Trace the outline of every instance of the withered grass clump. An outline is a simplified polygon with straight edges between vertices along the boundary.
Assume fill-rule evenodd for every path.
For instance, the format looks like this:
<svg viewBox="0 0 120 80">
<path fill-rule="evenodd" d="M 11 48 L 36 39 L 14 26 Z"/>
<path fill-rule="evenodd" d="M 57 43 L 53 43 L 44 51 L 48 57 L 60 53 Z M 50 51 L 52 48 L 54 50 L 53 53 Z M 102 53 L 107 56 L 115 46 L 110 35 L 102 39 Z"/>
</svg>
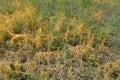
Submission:
<svg viewBox="0 0 120 80">
<path fill-rule="evenodd" d="M 43 1 L 41 0 L 31 1 L 12 0 L 9 2 L 13 5 L 8 4 L 8 8 L 3 5 L 8 3 L 5 1 L 0 1 L 4 3 L 0 7 L 0 80 L 107 80 L 111 79 L 112 80 L 116 79 L 116 80 L 120 78 L 120 67 L 119 69 L 120 64 L 119 57 L 118 53 L 111 48 L 110 42 L 110 38 L 111 30 L 105 25 L 108 23 L 104 23 L 105 10 L 100 8 L 96 10 L 93 9 L 89 6 L 95 7 L 99 7 L 102 3 L 113 6 L 114 5 L 107 0 L 100 2 L 100 0 L 95 0 L 91 1 L 84 0 L 78 1 L 81 5 L 71 0 L 59 0 L 54 2 L 59 5 L 54 6 L 52 0 L 47 1 L 47 0 Z M 93 4 L 97 4 L 99 6 L 93 6 Z M 81 9 L 77 11 L 80 13 L 76 12 L 77 8 Z M 56 11 L 60 9 L 60 12 Z M 71 5 L 75 5 L 75 7 Z M 67 8 L 66 3 L 68 6 Z M 70 12 L 73 11 L 73 13 Z"/>
</svg>

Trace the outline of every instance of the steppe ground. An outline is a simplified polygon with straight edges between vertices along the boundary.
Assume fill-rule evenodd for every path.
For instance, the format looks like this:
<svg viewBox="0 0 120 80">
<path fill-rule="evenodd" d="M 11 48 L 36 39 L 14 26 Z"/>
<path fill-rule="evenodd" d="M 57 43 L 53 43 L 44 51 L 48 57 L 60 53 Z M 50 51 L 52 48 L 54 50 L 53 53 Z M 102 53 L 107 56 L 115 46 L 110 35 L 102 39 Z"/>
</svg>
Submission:
<svg viewBox="0 0 120 80">
<path fill-rule="evenodd" d="M 0 0 L 0 80 L 120 80 L 120 0 Z"/>
</svg>

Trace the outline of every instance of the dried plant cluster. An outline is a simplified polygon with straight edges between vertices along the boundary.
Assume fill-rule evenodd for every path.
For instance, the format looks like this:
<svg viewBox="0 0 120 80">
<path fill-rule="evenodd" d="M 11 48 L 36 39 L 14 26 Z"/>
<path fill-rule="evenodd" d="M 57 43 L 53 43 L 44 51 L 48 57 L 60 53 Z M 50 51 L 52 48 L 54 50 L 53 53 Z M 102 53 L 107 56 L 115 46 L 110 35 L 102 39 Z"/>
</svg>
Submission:
<svg viewBox="0 0 120 80">
<path fill-rule="evenodd" d="M 116 27 L 116 25 L 119 30 L 119 24 L 120 19 L 117 19 L 116 16 L 120 13 L 119 11 L 114 14 L 113 13 L 118 10 L 119 5 L 116 3 L 120 3 L 119 1 L 115 0 L 74 0 L 76 1 L 70 0 L 24 0 L 0 0 L 0 58 L 0 80 L 119 80 L 120 78 L 120 53 L 119 55 L 120 49 L 120 33 L 110 27 Z M 115 16 L 116 21 L 112 21 Z"/>
</svg>

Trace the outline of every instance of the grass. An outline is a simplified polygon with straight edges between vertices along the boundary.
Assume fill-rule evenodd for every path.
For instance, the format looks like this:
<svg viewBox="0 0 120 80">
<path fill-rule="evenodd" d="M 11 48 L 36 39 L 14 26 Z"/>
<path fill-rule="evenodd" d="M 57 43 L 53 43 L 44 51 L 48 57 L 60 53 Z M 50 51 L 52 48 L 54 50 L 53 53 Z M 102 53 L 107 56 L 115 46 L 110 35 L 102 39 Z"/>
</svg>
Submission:
<svg viewBox="0 0 120 80">
<path fill-rule="evenodd" d="M 120 21 L 119 14 L 120 13 L 119 8 L 119 1 L 117 0 L 73 0 L 33 0 L 0 0 L 0 80 L 120 80 L 120 56 L 119 51 L 120 53 L 120 47 L 119 49 L 120 44 L 119 21 Z"/>
</svg>

